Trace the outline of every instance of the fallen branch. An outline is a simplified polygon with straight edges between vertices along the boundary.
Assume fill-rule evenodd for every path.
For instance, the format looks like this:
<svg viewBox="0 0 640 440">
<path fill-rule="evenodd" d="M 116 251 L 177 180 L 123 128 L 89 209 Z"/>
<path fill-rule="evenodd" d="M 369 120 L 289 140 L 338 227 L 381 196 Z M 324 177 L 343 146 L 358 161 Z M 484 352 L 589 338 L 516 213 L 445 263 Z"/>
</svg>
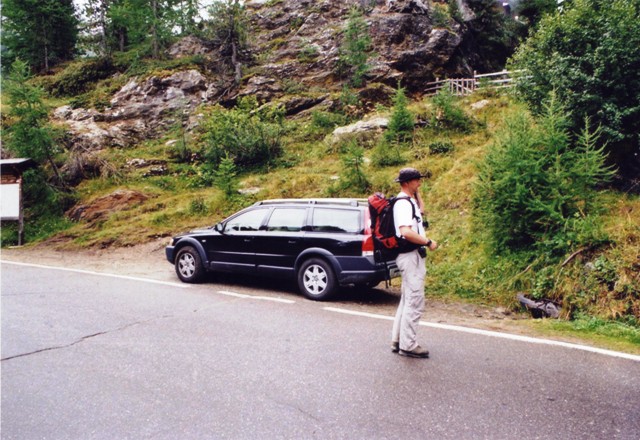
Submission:
<svg viewBox="0 0 640 440">
<path fill-rule="evenodd" d="M 589 247 L 584 247 L 579 249 L 570 255 L 561 265 L 561 267 L 564 267 L 578 255 L 583 252 L 591 248 Z"/>
</svg>

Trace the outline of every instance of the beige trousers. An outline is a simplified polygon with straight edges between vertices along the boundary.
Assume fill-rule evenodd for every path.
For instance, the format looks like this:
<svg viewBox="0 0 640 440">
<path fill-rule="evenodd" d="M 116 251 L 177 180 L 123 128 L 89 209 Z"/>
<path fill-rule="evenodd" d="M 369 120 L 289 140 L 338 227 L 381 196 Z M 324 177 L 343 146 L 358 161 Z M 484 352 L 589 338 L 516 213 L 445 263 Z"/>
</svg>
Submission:
<svg viewBox="0 0 640 440">
<path fill-rule="evenodd" d="M 396 260 L 396 263 L 401 273 L 402 282 L 401 287 L 401 299 L 396 314 L 392 331 L 392 342 L 399 342 L 401 350 L 409 351 L 413 350 L 419 345 L 417 341 L 417 329 L 421 318 L 425 308 L 424 286 L 426 274 L 426 270 L 425 259 L 420 256 L 417 250 L 411 252 L 399 254 Z"/>
</svg>

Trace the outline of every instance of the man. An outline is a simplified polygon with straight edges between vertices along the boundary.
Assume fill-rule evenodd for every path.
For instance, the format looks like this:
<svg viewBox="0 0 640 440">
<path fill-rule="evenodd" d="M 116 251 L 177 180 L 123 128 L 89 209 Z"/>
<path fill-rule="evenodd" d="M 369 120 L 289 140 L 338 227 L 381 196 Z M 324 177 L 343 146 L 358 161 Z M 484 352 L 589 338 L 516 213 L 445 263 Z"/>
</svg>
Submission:
<svg viewBox="0 0 640 440">
<path fill-rule="evenodd" d="M 424 206 L 419 190 L 422 176 L 419 171 L 413 168 L 405 168 L 400 170 L 398 177 L 395 181 L 400 183 L 401 191 L 397 197 L 405 198 L 396 201 L 393 208 L 394 220 L 396 228 L 396 235 L 403 238 L 410 243 L 406 251 L 399 254 L 396 260 L 402 278 L 400 303 L 398 307 L 392 330 L 392 351 L 403 356 L 419 358 L 429 358 L 429 352 L 417 343 L 417 328 L 425 308 L 424 285 L 426 273 L 425 259 L 426 255 L 425 247 L 433 251 L 439 246 L 436 242 L 426 237 L 422 219 L 424 212 Z"/>
</svg>

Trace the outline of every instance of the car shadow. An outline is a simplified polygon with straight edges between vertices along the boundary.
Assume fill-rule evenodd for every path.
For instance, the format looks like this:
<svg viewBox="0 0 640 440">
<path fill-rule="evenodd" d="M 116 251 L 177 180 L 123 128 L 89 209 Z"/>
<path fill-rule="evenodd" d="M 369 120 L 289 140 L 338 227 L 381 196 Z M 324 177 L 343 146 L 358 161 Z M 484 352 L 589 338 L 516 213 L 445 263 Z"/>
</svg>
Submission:
<svg viewBox="0 0 640 440">
<path fill-rule="evenodd" d="M 265 295 L 281 295 L 307 299 L 299 291 L 295 280 L 264 277 L 256 275 L 221 273 L 209 273 L 205 279 L 205 284 L 214 284 L 223 289 L 231 290 L 235 287 L 253 290 Z M 330 300 L 323 302 L 330 303 L 356 303 L 366 305 L 397 305 L 400 295 L 385 287 L 385 283 L 381 283 L 376 287 L 354 286 L 344 286 L 339 288 L 335 296 Z"/>
</svg>

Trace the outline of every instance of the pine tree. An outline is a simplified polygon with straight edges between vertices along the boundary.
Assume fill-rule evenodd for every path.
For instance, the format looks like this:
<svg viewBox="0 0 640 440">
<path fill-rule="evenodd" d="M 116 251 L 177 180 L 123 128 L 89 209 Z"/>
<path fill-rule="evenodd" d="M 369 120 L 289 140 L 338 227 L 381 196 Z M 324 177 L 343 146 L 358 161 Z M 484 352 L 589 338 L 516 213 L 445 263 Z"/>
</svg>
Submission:
<svg viewBox="0 0 640 440">
<path fill-rule="evenodd" d="M 19 58 L 25 61 L 32 69 L 40 71 L 47 71 L 56 64 L 73 58 L 78 35 L 78 21 L 75 15 L 73 0 L 4 0 L 2 7 L 2 31 L 3 65 L 11 65 L 13 61 Z"/>
<path fill-rule="evenodd" d="M 390 142 L 395 142 L 393 141 L 404 143 L 412 141 L 415 122 L 415 118 L 408 108 L 408 100 L 405 94 L 404 88 L 399 85 L 394 98 L 394 105 L 393 112 L 390 119 L 387 132 L 385 134 L 385 139 Z"/>
<path fill-rule="evenodd" d="M 350 12 L 346 28 L 344 34 L 344 40 L 341 48 L 340 63 L 345 66 L 350 70 L 351 76 L 350 82 L 352 86 L 359 87 L 363 85 L 365 75 L 369 71 L 370 67 L 367 63 L 371 45 L 368 26 L 359 8 L 352 8 Z"/>
<path fill-rule="evenodd" d="M 214 174 L 214 184 L 223 191 L 227 199 L 232 198 L 237 192 L 236 168 L 233 157 L 232 157 L 227 153 L 222 159 L 217 169 Z"/>
<path fill-rule="evenodd" d="M 41 164 L 48 163 L 55 174 L 59 183 L 64 186 L 53 157 L 58 151 L 54 138 L 54 131 L 48 122 L 48 116 L 49 110 L 44 103 L 44 90 L 29 84 L 30 75 L 28 66 L 25 62 L 18 60 L 13 63 L 9 76 L 4 82 L 4 90 L 8 99 L 9 115 L 16 121 L 8 128 L 8 135 L 4 140 L 7 149 L 20 157 L 30 158 Z"/>
<path fill-rule="evenodd" d="M 248 20 L 243 3 L 239 0 L 216 0 L 209 9 L 209 15 L 212 17 L 207 24 L 207 30 L 210 38 L 220 45 L 222 53 L 231 64 L 234 70 L 234 79 L 236 84 L 239 84 L 242 77 L 240 57 L 240 52 L 247 47 L 247 38 L 249 30 Z"/>
</svg>

